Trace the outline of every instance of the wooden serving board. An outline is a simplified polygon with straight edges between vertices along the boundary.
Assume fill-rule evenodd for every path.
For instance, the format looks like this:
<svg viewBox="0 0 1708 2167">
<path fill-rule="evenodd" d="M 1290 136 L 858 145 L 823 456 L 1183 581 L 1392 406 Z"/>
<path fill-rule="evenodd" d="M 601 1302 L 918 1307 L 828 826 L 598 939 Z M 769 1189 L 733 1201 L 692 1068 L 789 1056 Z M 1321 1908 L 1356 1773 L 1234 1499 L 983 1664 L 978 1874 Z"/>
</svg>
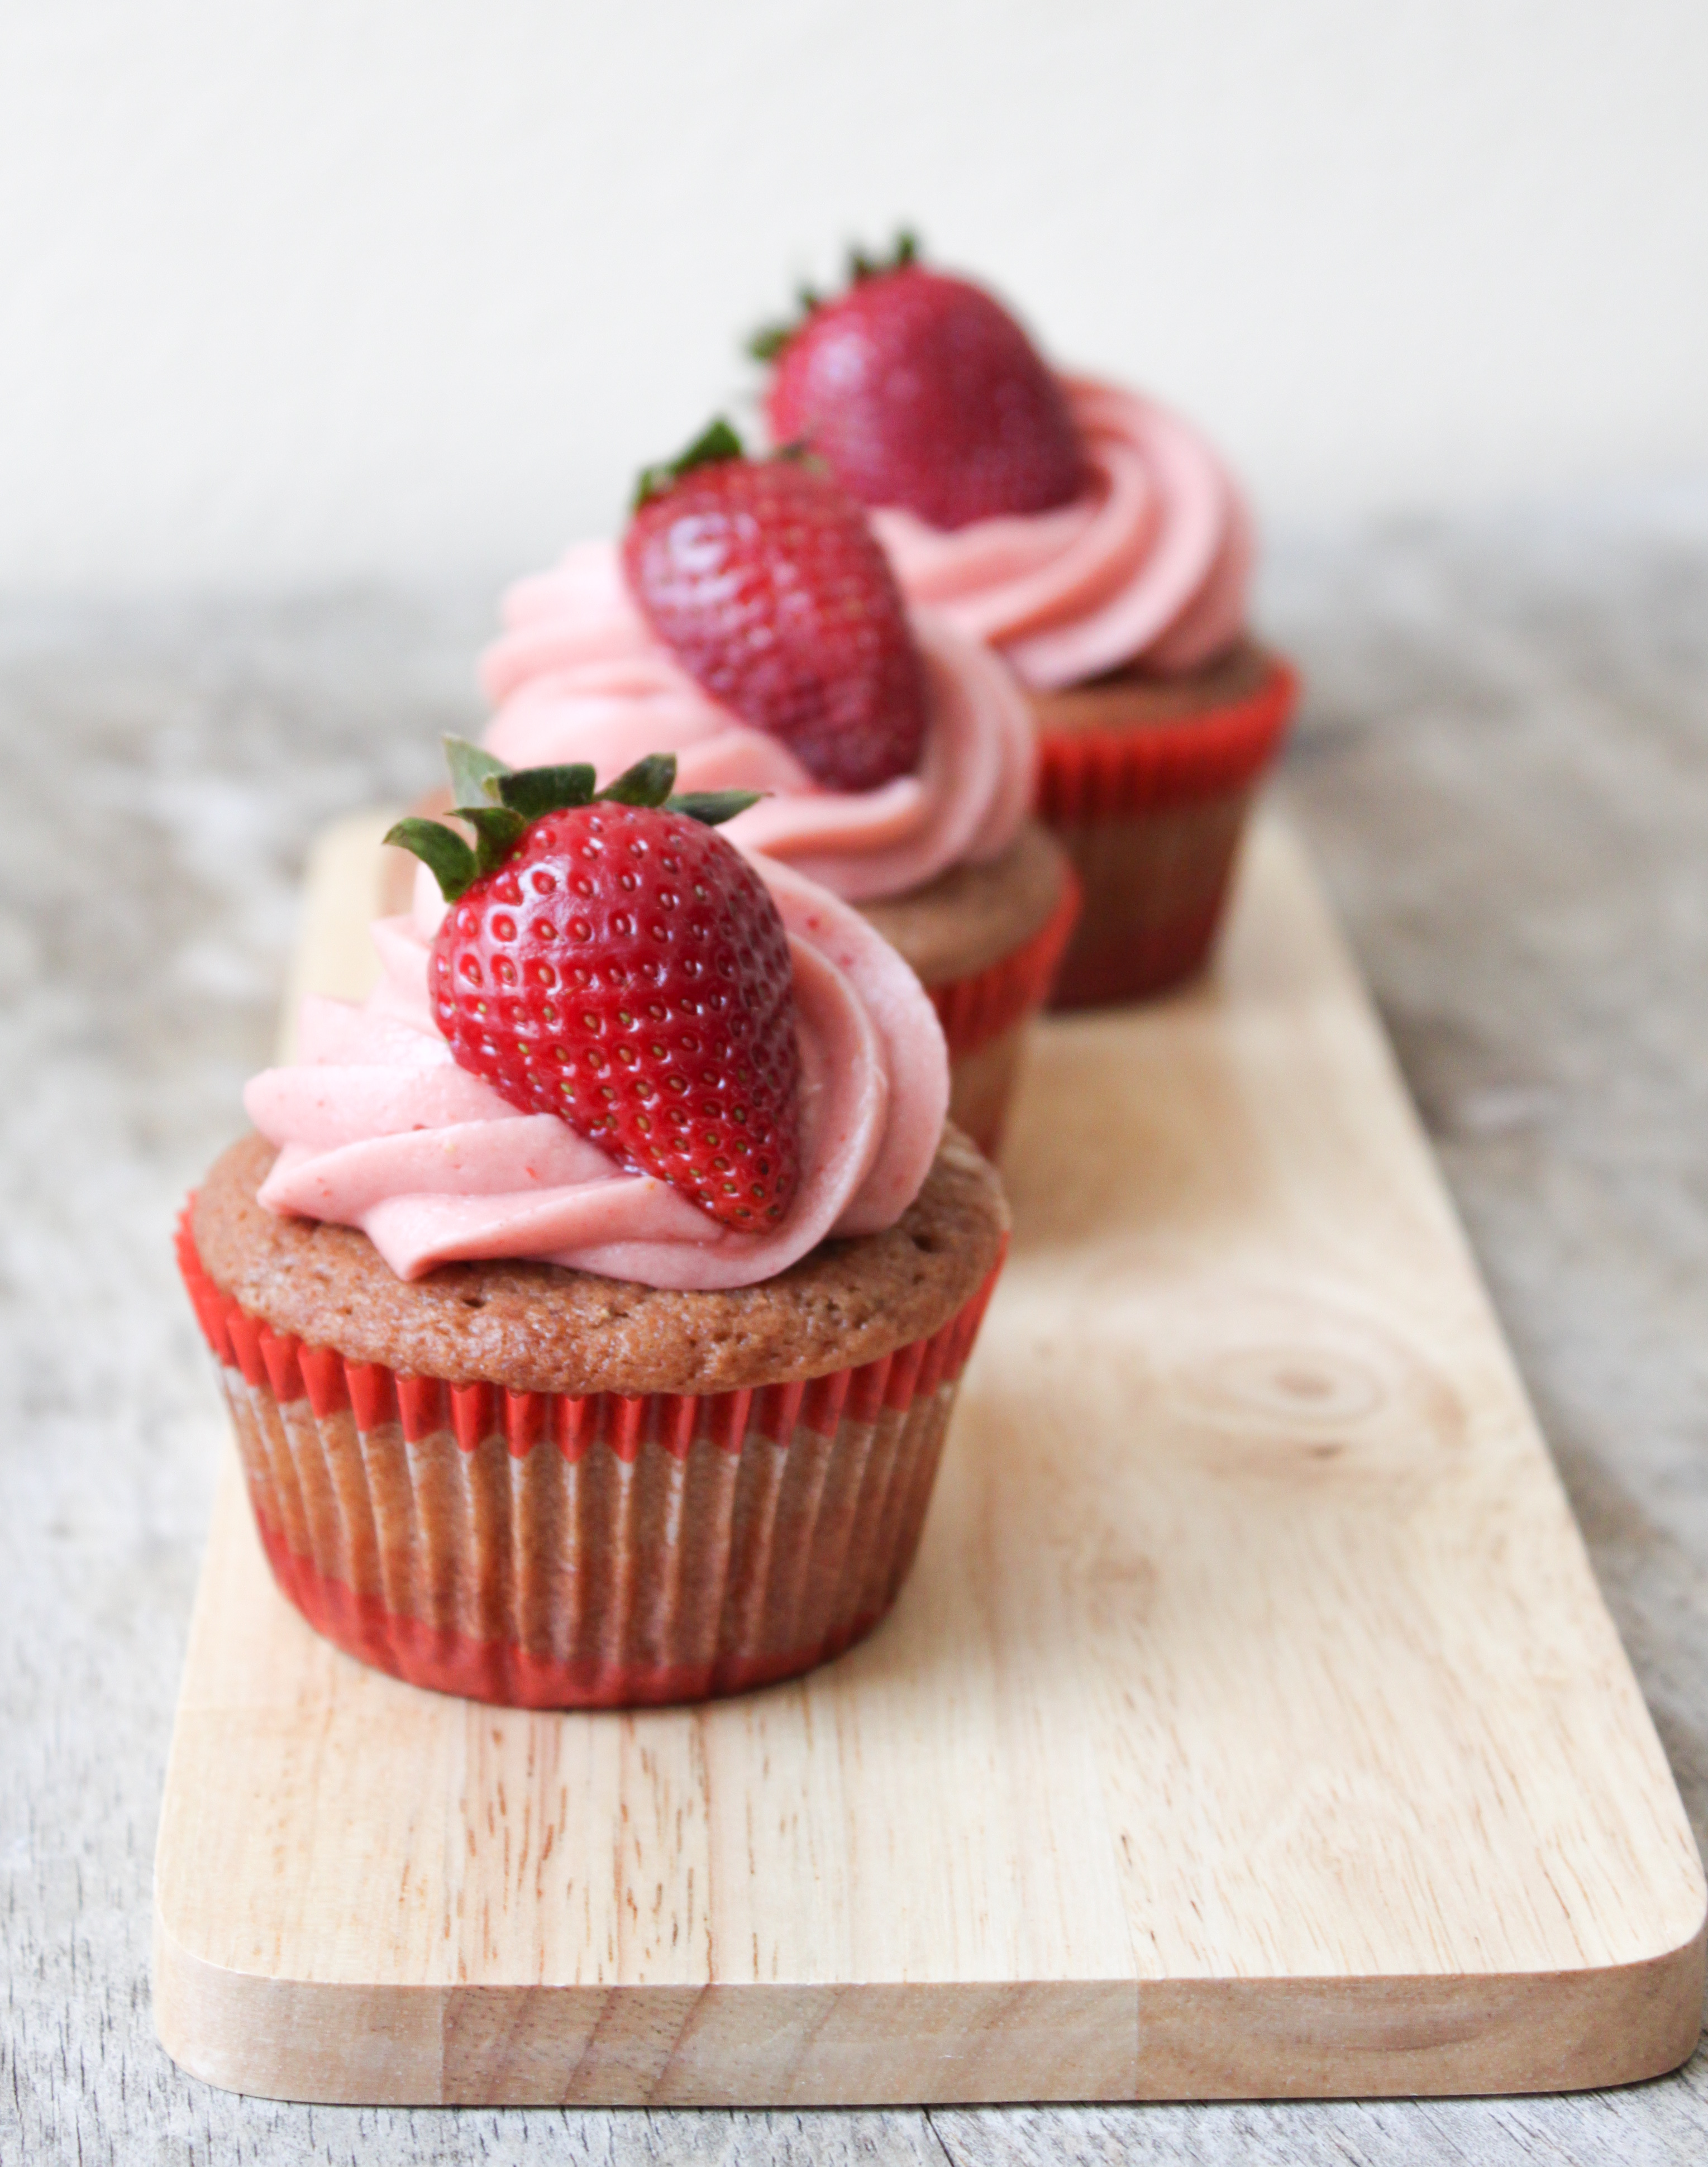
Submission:
<svg viewBox="0 0 1708 2167">
<path fill-rule="evenodd" d="M 1041 1032 L 1008 1158 L 1017 1239 L 965 1388 L 918 1565 L 895 1612 L 867 1643 L 808 1680 L 697 1710 L 562 1715 L 505 1712 L 411 1690 L 319 1641 L 273 1589 L 231 1464 L 217 1502 L 167 1779 L 156 1878 L 156 2000 L 162 2040 L 188 2070 L 235 2089 L 321 2101 L 781 2104 L 1403 2093 L 1580 2088 L 1662 2072 L 1690 2053 L 1701 2016 L 1705 1887 L 1684 1814 L 1510 1359 L 1376 1023 L 1296 841 L 1272 822 L 1255 834 L 1220 969 L 1205 987 L 1150 1009 L 1053 1023 Z M 378 860 L 371 821 L 335 830 L 315 862 L 299 985 L 359 992 Z"/>
</svg>

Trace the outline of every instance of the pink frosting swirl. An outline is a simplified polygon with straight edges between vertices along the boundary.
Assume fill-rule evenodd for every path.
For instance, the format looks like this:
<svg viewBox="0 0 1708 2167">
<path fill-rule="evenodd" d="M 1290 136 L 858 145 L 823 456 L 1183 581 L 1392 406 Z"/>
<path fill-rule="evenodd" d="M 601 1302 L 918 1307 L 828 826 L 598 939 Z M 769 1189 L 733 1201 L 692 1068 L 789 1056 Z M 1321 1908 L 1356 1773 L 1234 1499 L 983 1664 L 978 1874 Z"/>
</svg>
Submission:
<svg viewBox="0 0 1708 2167">
<path fill-rule="evenodd" d="M 850 902 L 909 893 L 956 863 L 995 859 L 1015 840 L 1032 798 L 1037 750 L 1024 699 L 1004 664 L 936 612 L 911 613 L 927 675 L 929 711 L 926 748 L 919 771 L 866 792 L 835 792 L 816 782 L 781 742 L 744 723 L 700 689 L 652 633 L 629 594 L 613 545 L 595 542 L 573 547 L 554 570 L 519 582 L 505 598 L 506 630 L 482 660 L 482 686 L 499 709 L 485 733 L 485 746 L 515 766 L 587 760 L 603 782 L 650 751 L 675 752 L 681 791 L 752 787 L 768 795 L 724 830 L 741 846 L 783 861 Z"/>
<path fill-rule="evenodd" d="M 554 1115 L 524 1113 L 455 1061 L 430 1011 L 427 977 L 429 946 L 444 909 L 429 876 L 418 876 L 414 911 L 372 927 L 384 974 L 363 1005 L 312 996 L 303 1005 L 297 1062 L 259 1073 L 247 1088 L 244 1104 L 257 1129 L 280 1148 L 259 1196 L 269 1210 L 361 1227 L 398 1276 L 409 1280 L 450 1259 L 538 1259 L 664 1289 L 707 1290 L 754 1285 L 782 1271 L 827 1237 L 873 1232 L 892 1225 L 919 1191 L 938 1148 L 949 1084 L 944 1040 L 930 1002 L 902 960 L 853 910 L 787 867 L 755 858 L 790 934 L 803 1060 L 802 1181 L 782 1225 L 762 1236 L 727 1230 L 660 1179 L 625 1168 Z"/>
<path fill-rule="evenodd" d="M 1252 526 L 1245 504 L 1212 448 L 1190 425 L 1143 396 L 1089 379 L 1061 379 L 1094 477 L 1086 494 L 1054 511 L 980 521 L 952 532 L 936 530 L 900 508 L 874 511 L 872 520 L 911 602 L 936 607 L 965 634 L 1000 649 L 1026 685 L 1044 691 L 1077 683 L 1138 660 L 1162 675 L 1189 671 L 1230 646 L 1243 628 L 1253 550 Z"/>
</svg>

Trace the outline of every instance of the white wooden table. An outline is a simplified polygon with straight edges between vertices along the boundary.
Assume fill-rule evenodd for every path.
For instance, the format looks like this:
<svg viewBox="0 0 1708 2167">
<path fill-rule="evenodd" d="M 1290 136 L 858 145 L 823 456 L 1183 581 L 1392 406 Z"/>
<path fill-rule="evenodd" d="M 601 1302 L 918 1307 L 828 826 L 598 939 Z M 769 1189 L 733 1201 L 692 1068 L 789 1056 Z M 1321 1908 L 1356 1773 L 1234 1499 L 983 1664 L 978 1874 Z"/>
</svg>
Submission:
<svg viewBox="0 0 1708 2167">
<path fill-rule="evenodd" d="M 0 2161 L 518 2161 L 575 2157 L 804 2161 L 1258 2159 L 1270 2162 L 1663 2160 L 1708 2149 L 1708 2056 L 1672 2079 L 1619 2094 L 1504 2101 L 781 2114 L 370 2111 L 285 2106 L 216 2093 L 180 2076 L 155 2044 L 146 1985 L 150 1870 L 166 1740 L 220 1441 L 219 1414 L 170 1268 L 167 1229 L 183 1189 L 240 1123 L 238 1088 L 266 1054 L 305 839 L 332 813 L 411 792 L 432 776 L 438 732 L 472 720 L 467 660 L 484 622 L 479 600 L 98 611 L 16 607 L 0 613 L 0 729 L 8 787 L 0 913 L 0 1350 L 13 1416 L 0 1444 Z M 1269 583 L 1269 626 L 1302 657 L 1312 691 L 1283 788 L 1326 869 L 1472 1233 L 1695 1825 L 1708 1837 L 1708 518 L 1689 531 L 1607 518 L 1577 525 L 1395 535 L 1279 553 Z"/>
</svg>

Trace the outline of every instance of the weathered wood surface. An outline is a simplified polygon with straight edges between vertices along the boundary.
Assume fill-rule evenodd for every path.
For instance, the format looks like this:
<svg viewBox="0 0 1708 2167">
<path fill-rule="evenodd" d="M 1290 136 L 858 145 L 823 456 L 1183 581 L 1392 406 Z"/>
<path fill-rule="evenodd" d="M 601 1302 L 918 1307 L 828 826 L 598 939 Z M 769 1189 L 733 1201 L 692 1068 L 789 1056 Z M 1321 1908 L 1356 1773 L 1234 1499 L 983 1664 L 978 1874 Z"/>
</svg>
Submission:
<svg viewBox="0 0 1708 2167">
<path fill-rule="evenodd" d="M 192 2073 L 286 2098 L 371 2102 L 792 2104 L 1489 2091 L 1572 2088 L 1658 2073 L 1688 2055 L 1699 2027 L 1706 1890 L 1676 1791 L 1387 1048 L 1296 838 L 1272 816 L 1252 836 L 1217 971 L 1175 1000 L 1041 1029 L 1009 1145 L 1015 1247 L 967 1378 L 918 1567 L 893 1618 L 862 1648 L 800 1683 L 701 1709 L 570 1718 L 490 1710 L 403 1688 L 332 1651 L 273 1590 L 236 1480 L 222 1484 L 186 1669 L 156 1852 L 155 2002 L 162 2039 Z M 340 823 L 313 854 L 296 975 L 306 990 L 354 993 L 371 973 L 382 817 Z"/>
<path fill-rule="evenodd" d="M 183 1189 L 236 1127 L 241 1078 L 267 1058 L 307 840 L 336 813 L 427 787 L 438 731 L 472 719 L 466 664 L 485 612 L 368 602 L 115 615 L 13 608 L 0 622 L 0 715 L 11 791 L 0 931 L 3 1353 L 16 1416 L 0 1449 L 0 2159 L 130 2163 L 638 2160 L 1163 2161 L 1645 2163 L 1700 2156 L 1708 2143 L 1708 2055 L 1676 2076 L 1616 2094 L 1502 2101 L 760 2114 L 316 2110 L 231 2097 L 183 2078 L 155 2043 L 146 1985 L 151 1864 L 167 1740 L 220 1441 L 219 1415 L 170 1269 L 165 1235 Z M 1267 622 L 1302 654 L 1313 688 L 1284 787 L 1333 887 L 1483 1266 L 1701 1842 L 1708 1826 L 1708 548 L 1702 528 L 1592 527 L 1383 536 L 1274 560 Z M 67 803 L 81 855 L 61 854 Z"/>
</svg>

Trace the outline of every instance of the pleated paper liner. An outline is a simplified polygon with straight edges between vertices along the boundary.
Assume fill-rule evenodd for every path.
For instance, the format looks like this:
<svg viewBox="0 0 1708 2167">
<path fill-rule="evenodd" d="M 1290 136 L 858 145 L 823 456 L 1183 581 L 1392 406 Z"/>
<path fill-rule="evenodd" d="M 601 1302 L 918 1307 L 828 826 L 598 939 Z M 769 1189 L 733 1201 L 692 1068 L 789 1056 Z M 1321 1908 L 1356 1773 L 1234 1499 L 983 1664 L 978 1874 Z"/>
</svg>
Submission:
<svg viewBox="0 0 1708 2167">
<path fill-rule="evenodd" d="M 891 1605 L 915 1557 L 957 1386 L 1000 1266 L 936 1333 L 861 1367 L 808 1380 L 703 1396 L 525 1393 L 408 1375 L 278 1334 L 215 1286 L 202 1267 L 185 1216 L 177 1235 L 179 1264 L 227 1398 L 258 1532 L 278 1587 L 314 1628 L 353 1656 L 416 1685 L 506 1705 L 587 1709 L 695 1701 L 795 1676 L 840 1653 L 872 1629 Z"/>
<path fill-rule="evenodd" d="M 1084 887 L 1085 907 L 1055 980 L 1052 1005 L 1068 1009 L 1144 997 L 1185 980 L 1204 966 L 1219 930 L 1247 810 L 1258 781 L 1280 751 L 1297 697 L 1297 677 L 1287 662 L 1270 656 L 1259 685 L 1245 696 L 1187 716 L 1065 729 L 1041 721 L 1037 812 L 1071 856 Z"/>
<path fill-rule="evenodd" d="M 943 1031 L 950 1059 L 950 1120 L 972 1137 L 987 1158 L 998 1155 L 1019 1072 L 1026 1030 L 1047 1003 L 1081 909 L 1081 880 L 1070 869 L 1053 910 L 1041 927 L 1018 947 L 979 972 L 926 987 Z"/>
</svg>

